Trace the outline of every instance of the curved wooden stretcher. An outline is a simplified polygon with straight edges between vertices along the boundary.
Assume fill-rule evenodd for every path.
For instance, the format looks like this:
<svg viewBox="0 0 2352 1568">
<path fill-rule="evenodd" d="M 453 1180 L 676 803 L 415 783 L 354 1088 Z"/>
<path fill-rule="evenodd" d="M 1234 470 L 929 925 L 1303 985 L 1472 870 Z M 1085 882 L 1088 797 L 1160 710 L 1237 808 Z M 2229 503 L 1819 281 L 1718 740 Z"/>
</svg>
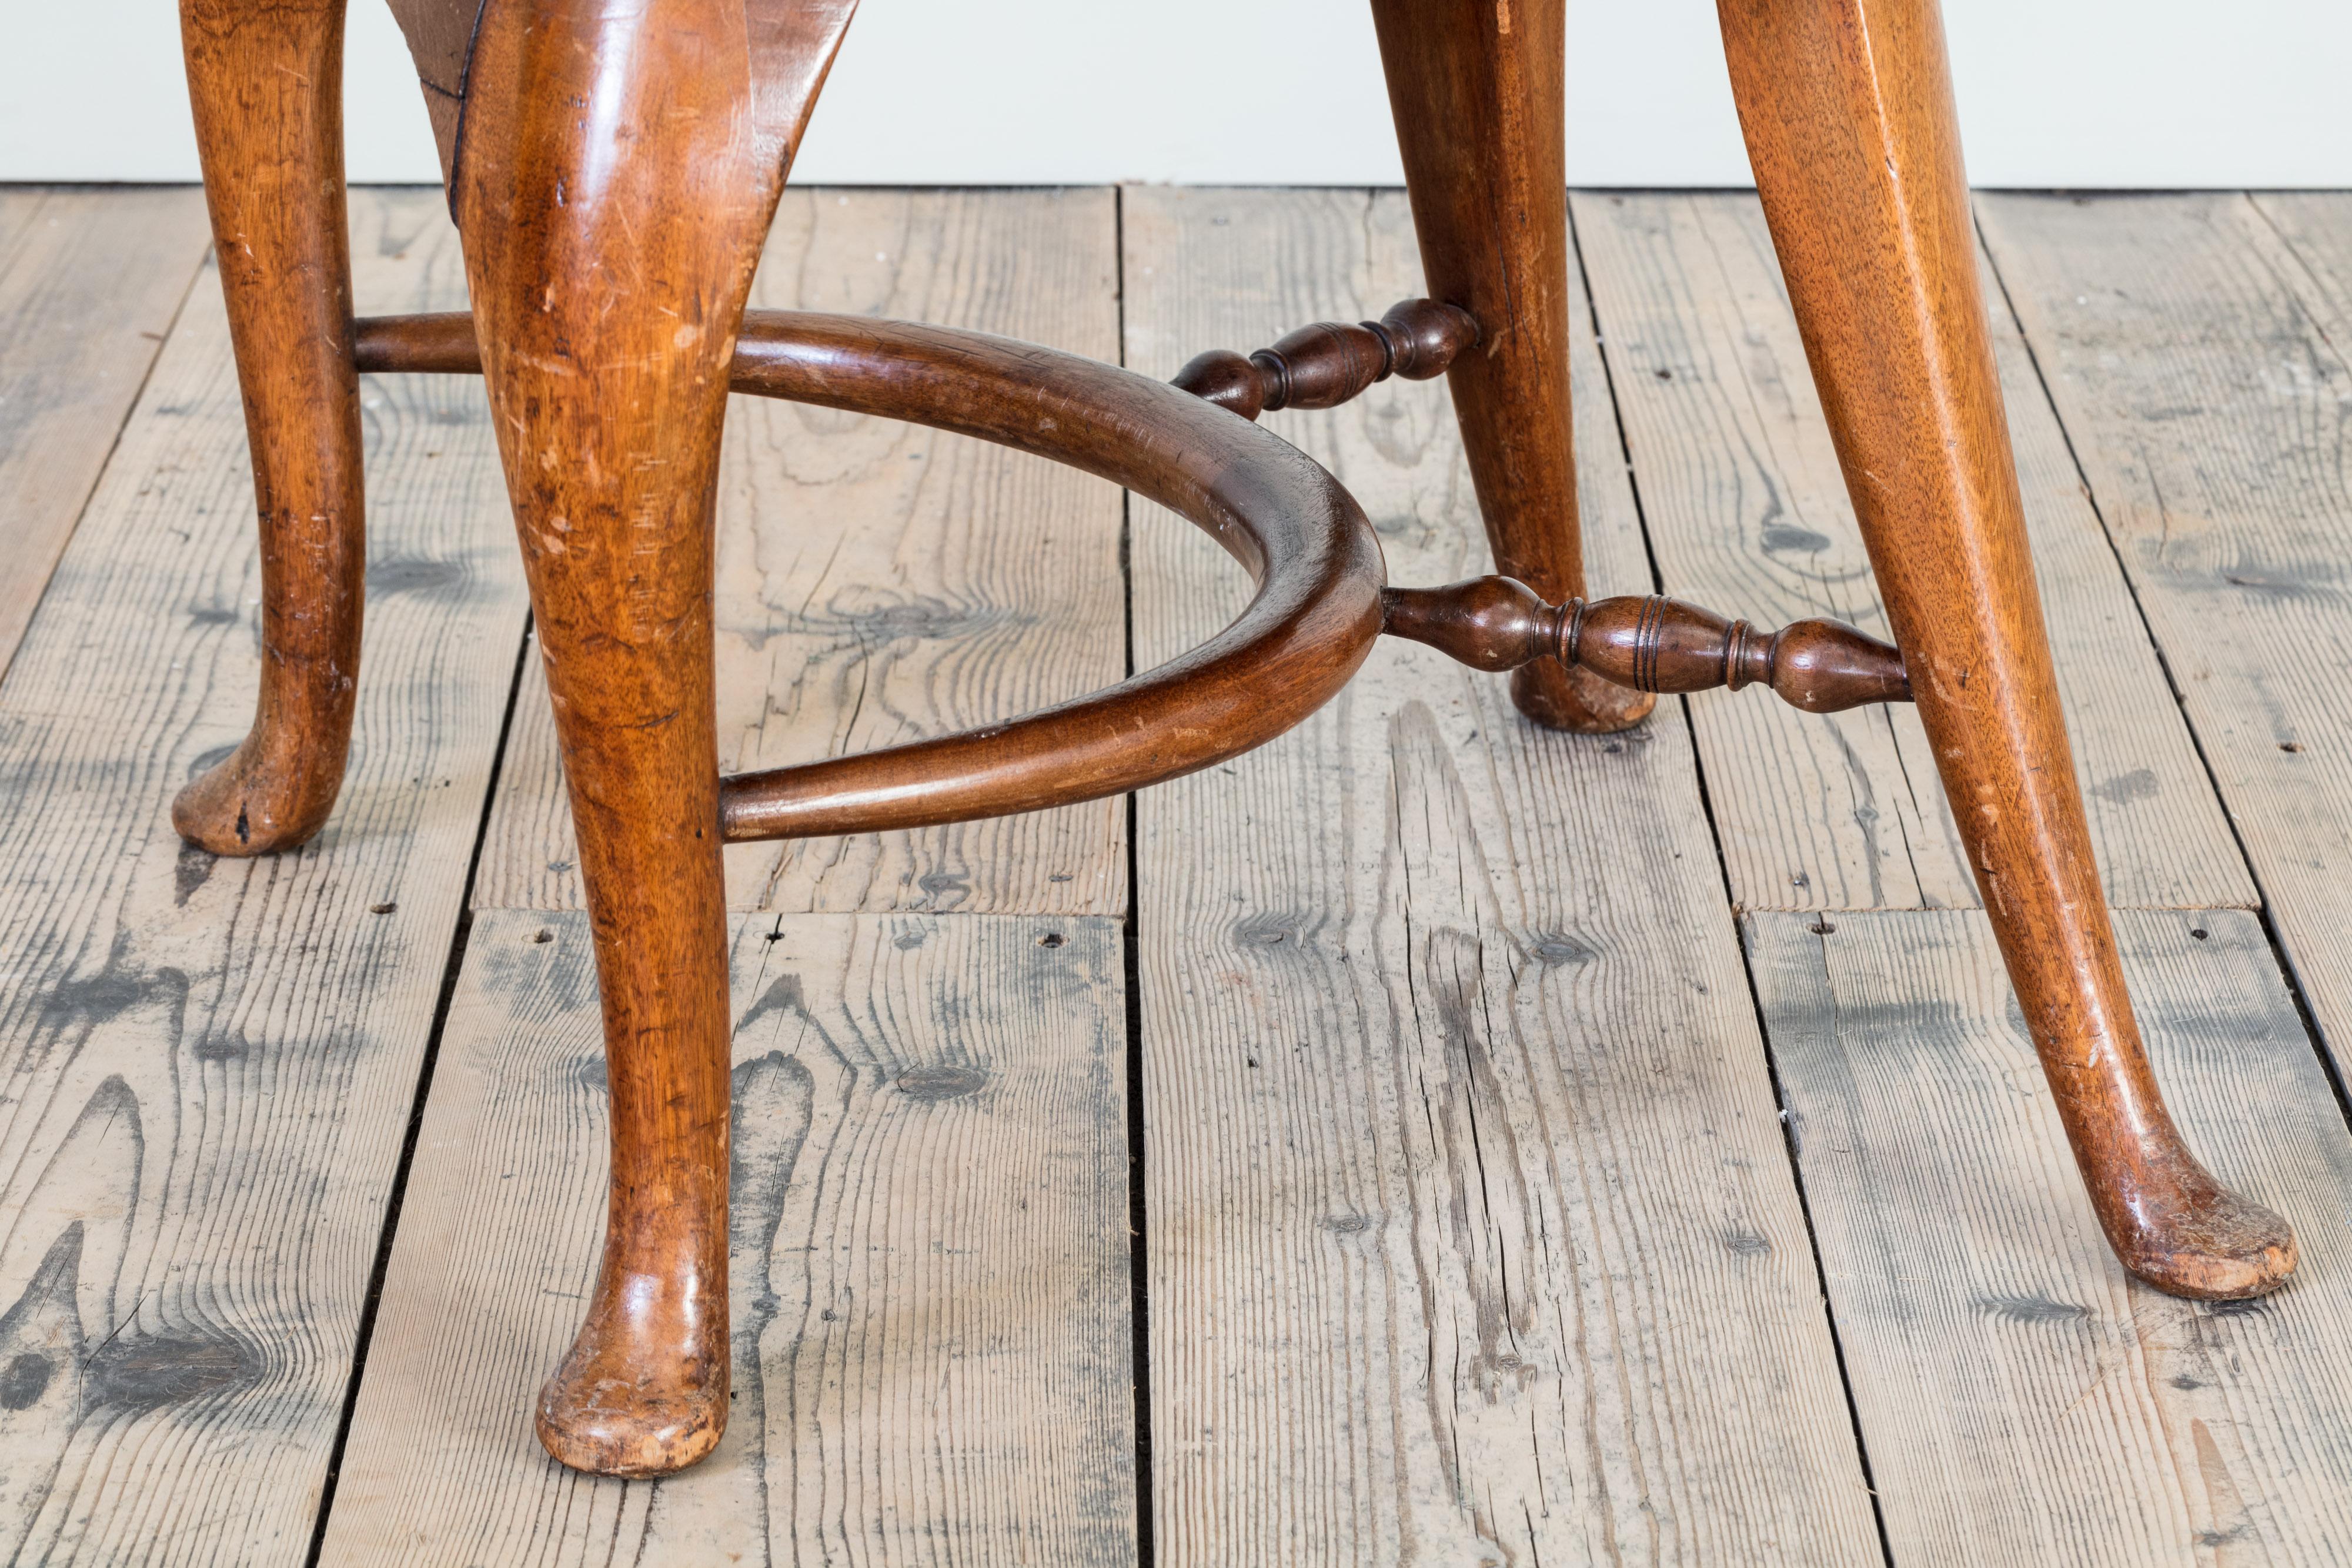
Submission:
<svg viewBox="0 0 2352 1568">
<path fill-rule="evenodd" d="M 1515 580 L 1492 576 L 1433 591 L 1389 588 L 1375 535 L 1352 497 L 1299 451 L 1185 394 L 1192 369 L 1172 388 L 1100 362 L 974 332 L 855 317 L 754 310 L 745 312 L 730 377 L 731 390 L 922 423 L 1046 456 L 1124 486 L 1197 524 L 1252 574 L 1258 591 L 1239 617 L 1207 644 L 1101 692 L 1001 724 L 850 757 L 720 779 L 720 823 L 727 842 L 882 831 L 967 821 L 1102 798 L 1163 782 L 1255 749 L 1306 718 L 1348 683 L 1382 631 L 1433 645 L 1477 669 L 1505 673 L 1548 658 L 1652 695 L 1761 683 L 1813 713 L 1910 697 L 1896 649 L 1826 620 L 1802 622 L 1772 636 L 1658 595 L 1551 606 Z M 481 373 L 481 360 L 469 315 L 360 319 L 354 354 L 360 371 Z M 1377 355 L 1345 363 L 1311 351 L 1376 329 L 1313 326 L 1266 374 L 1313 380 L 1316 407 L 1336 406 L 1387 372 Z M 1475 337 L 1466 330 L 1454 345 L 1425 351 L 1419 363 L 1433 375 Z M 1448 308 L 1408 300 L 1389 314 L 1406 322 Z M 1247 417 L 1285 400 L 1251 402 Z"/>
<path fill-rule="evenodd" d="M 1720 0 L 1725 37 L 1765 204 L 1900 649 L 1827 621 L 1768 632 L 1657 595 L 1585 599 L 1569 442 L 1559 1 L 1373 0 L 1432 294 L 1367 323 L 1309 326 L 1255 353 L 1203 353 L 1170 383 L 987 335 L 845 316 L 746 311 L 749 279 L 793 151 L 849 17 L 853 0 L 394 0 L 417 56 L 467 257 L 473 315 L 352 319 L 339 141 L 341 0 L 181 0 L 192 91 L 251 437 L 263 538 L 265 660 L 259 712 L 247 742 L 174 803 L 180 832 L 215 852 L 252 855 L 301 843 L 332 809 L 350 732 L 362 612 L 359 372 L 478 371 L 488 385 L 562 748 L 597 955 L 609 1063 L 614 1159 L 606 1244 L 586 1323 L 541 1397 L 540 1436 L 564 1463 L 617 1475 L 662 1474 L 708 1454 L 727 1417 L 728 1017 L 721 842 L 881 831 L 1026 810 L 1144 788 L 1264 745 L 1333 696 L 1386 631 L 1500 674 L 1532 722 L 1592 732 L 1640 723 L 1658 694 L 1762 684 L 1809 712 L 1916 699 L 2095 1208 L 2125 1266 L 2166 1291 L 2227 1298 L 2276 1288 L 2296 1260 L 2285 1222 L 2216 1184 L 2181 1142 L 2156 1089 L 2123 983 L 2058 710 L 1986 333 L 1933 0 Z M 1161 502 L 1212 535 L 1257 582 L 1245 611 L 1209 643 L 1108 690 L 982 729 L 784 769 L 720 778 L 713 704 L 711 509 L 720 425 L 730 389 L 956 430 L 1074 465 Z M 1388 376 L 1449 377 L 1500 575 L 1430 590 L 1388 585 L 1373 530 L 1333 476 L 1253 421 L 1265 409 L 1332 407 Z"/>
</svg>

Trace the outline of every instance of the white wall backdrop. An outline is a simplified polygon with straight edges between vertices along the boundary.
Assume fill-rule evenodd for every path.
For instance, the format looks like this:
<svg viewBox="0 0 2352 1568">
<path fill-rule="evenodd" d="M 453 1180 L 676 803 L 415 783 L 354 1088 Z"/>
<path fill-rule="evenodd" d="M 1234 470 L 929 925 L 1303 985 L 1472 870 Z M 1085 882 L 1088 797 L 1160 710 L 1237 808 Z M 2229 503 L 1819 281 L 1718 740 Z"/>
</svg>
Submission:
<svg viewBox="0 0 2352 1568">
<path fill-rule="evenodd" d="M 1362 0 L 866 0 L 818 111 L 795 177 L 812 183 L 1002 184 L 1143 181 L 1293 184 L 1397 183 L 1400 179 L 1370 22 Z M 1977 184 L 2032 187 L 2352 186 L 2352 5 L 2332 0 L 1946 0 L 1970 173 Z M 172 0 L 0 0 L 0 181 L 184 181 L 196 177 Z M 1570 173 L 1576 184 L 1725 186 L 1748 183 L 1709 0 L 1570 0 Z M 381 0 L 352 0 L 347 88 L 349 168 L 360 181 L 433 181 L 438 172 L 406 52 Z"/>
</svg>

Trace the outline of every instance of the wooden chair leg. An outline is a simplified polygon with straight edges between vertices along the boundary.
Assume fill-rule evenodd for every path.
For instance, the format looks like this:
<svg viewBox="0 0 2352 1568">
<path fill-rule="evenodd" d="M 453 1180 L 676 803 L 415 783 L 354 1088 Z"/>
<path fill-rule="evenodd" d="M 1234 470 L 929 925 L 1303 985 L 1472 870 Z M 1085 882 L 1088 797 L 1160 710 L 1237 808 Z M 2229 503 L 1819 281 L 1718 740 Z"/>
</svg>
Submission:
<svg viewBox="0 0 2352 1568">
<path fill-rule="evenodd" d="M 2295 1266 L 2294 1239 L 2280 1217 L 2222 1188 L 2188 1151 L 2161 1101 L 2136 1026 L 2090 844 L 2050 660 L 1984 310 L 1937 8 L 1933 0 L 1718 0 L 1738 109 L 1790 295 L 1920 713 L 2016 990 L 2094 1205 L 2116 1254 L 2134 1274 L 2177 1295 L 2235 1299 L 2275 1289 Z"/>
<path fill-rule="evenodd" d="M 730 1037 L 712 653 L 712 503 L 730 365 L 753 268 L 782 184 L 783 147 L 753 131 L 742 0 L 491 0 L 475 47 L 457 201 L 480 346 L 566 768 L 602 988 L 613 1152 L 607 1239 L 585 1326 L 542 1393 L 537 1427 L 551 1454 L 574 1468 L 621 1476 L 666 1473 L 701 1458 L 720 1438 L 728 1410 L 727 1191 Z"/>
<path fill-rule="evenodd" d="M 1430 296 L 1470 311 L 1482 329 L 1477 347 L 1454 361 L 1448 376 L 1497 571 L 1525 582 L 1551 603 L 1589 597 L 1580 545 L 1570 400 L 1568 240 L 1564 181 L 1564 0 L 1371 0 Z M 1655 695 L 1612 685 L 1584 671 L 1546 662 L 1523 667 L 1512 675 L 1513 699 L 1527 716 L 1553 727 L 1601 733 L 1629 728 L 1651 712 Z"/>
<path fill-rule="evenodd" d="M 185 787 L 173 806 L 173 824 L 185 839 L 217 854 L 253 855 L 299 845 L 322 826 L 341 787 L 353 716 L 364 576 L 361 421 L 352 350 L 349 248 L 340 124 L 343 0 L 182 0 L 183 39 L 205 182 L 245 402 L 261 535 L 264 656 L 257 716 L 247 738 L 230 757 Z"/>
</svg>

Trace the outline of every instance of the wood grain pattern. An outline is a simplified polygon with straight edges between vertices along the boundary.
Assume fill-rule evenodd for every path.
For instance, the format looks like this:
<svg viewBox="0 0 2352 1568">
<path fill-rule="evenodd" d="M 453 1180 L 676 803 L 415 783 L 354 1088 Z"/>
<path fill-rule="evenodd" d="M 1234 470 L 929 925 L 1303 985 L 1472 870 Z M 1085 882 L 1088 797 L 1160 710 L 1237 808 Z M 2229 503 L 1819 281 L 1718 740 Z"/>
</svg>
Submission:
<svg viewBox="0 0 2352 1568">
<path fill-rule="evenodd" d="M 95 192 L 0 189 L 0 523 L 10 544 L 0 564 L 0 673 L 5 669 L 204 258 L 208 235 L 202 195 L 185 189 Z"/>
<path fill-rule="evenodd" d="M 2310 1005 L 2339 1061 L 2352 1033 L 2352 940 L 2342 915 L 2344 888 L 2352 879 L 2352 709 L 2341 674 L 2352 662 L 2352 607 L 2344 590 L 2352 547 L 2352 465 L 2342 434 L 2352 403 L 2352 345 L 2329 331 L 2341 300 L 2253 201 L 2239 193 L 2084 200 L 1985 196 L 1978 206 L 1984 232 L 2104 518 L 2181 689 L 2183 705 L 2239 831 Z"/>
<path fill-rule="evenodd" d="M 732 920 L 734 1416 L 719 1451 L 697 1468 L 651 1484 L 591 1478 L 555 1466 L 533 1443 L 526 1411 L 538 1379 L 566 1342 L 594 1270 L 606 1174 L 603 1054 L 585 915 L 490 911 L 477 920 L 437 1069 L 322 1561 L 331 1564 L 815 1563 L 1103 1564 L 1133 1562 L 1134 1495 L 1119 926 L 1108 919 L 804 915 Z"/>
<path fill-rule="evenodd" d="M 1139 881 L 1152 1361 L 1155 1551 L 1165 1563 L 1607 1561 L 1878 1562 L 1878 1550 L 1800 1213 L 1679 718 L 1618 737 L 1544 733 L 1517 716 L 1501 682 L 1391 642 L 1339 699 L 1292 735 L 1239 761 L 1139 796 Z M 1146 191 L 1126 194 L 1129 363 L 1164 375 L 1202 343 L 1249 341 L 1302 319 L 1343 319 L 1416 290 L 1406 204 L 1394 194 Z M 1434 389 L 1387 382 L 1338 413 L 1268 416 L 1351 487 L 1379 528 L 1395 581 L 1438 583 L 1486 565 L 1453 415 Z M 1230 617 L 1239 596 L 1191 528 L 1139 507 L 1134 541 L 1137 657 L 1147 662 Z M 1576 373 L 1588 558 L 1597 582 L 1639 582 L 1646 573 L 1580 298 Z M 1725 1399 L 1731 1385 L 1773 1390 L 1770 1399 Z"/>
<path fill-rule="evenodd" d="M 2252 192 L 2246 199 L 2263 222 L 2284 242 L 2298 273 L 2296 299 L 2330 342 L 2340 347 L 2352 338 L 2352 195 L 2340 192 Z"/>
<path fill-rule="evenodd" d="M 962 731 L 719 780 L 718 816 L 725 843 L 874 833 L 977 821 L 1123 795 L 1225 761 L 1286 731 L 1343 689 L 1381 632 L 1389 607 L 1380 549 L 1369 519 L 1332 476 L 1289 444 L 1185 390 L 1108 363 L 981 332 L 825 311 L 745 311 L 728 378 L 735 391 L 971 435 L 1065 465 L 1167 507 L 1210 535 L 1257 586 L 1244 613 L 1183 655 L 1067 702 Z M 1715 624 L 1718 643 L 1733 642 L 1730 624 L 1643 613 L 1664 601 L 1624 600 L 1572 615 L 1559 652 L 1567 660 L 1605 654 L 1622 674 L 1664 670 L 1662 633 L 1673 623 L 1681 676 L 1723 679 L 1727 648 L 1682 647 L 1681 633 Z M 472 317 L 463 312 L 360 320 L 360 363 L 372 370 L 457 371 L 481 368 Z M 1783 643 L 1772 660 L 1785 676 L 1822 663 Z M 1484 580 L 1533 599 L 1524 585 L 1492 577 Z M 1632 617 L 1613 631 L 1600 630 L 1623 608 Z"/>
<path fill-rule="evenodd" d="M 1884 635 L 1885 621 L 1759 205 L 1751 195 L 1579 195 L 1572 204 L 1665 591 L 1764 622 L 1827 613 Z M 2109 901 L 2117 907 L 2252 906 L 2258 900 L 2132 601 L 1997 288 L 1990 288 L 1996 348 L 2068 725 Z M 1719 700 L 1691 705 L 1702 756 L 1713 778 L 1744 781 L 1716 793 L 1717 822 L 1737 901 L 1745 908 L 1975 907 L 1979 902 L 1916 714 L 1881 708 L 1826 720 Z"/>
<path fill-rule="evenodd" d="M 737 773 L 868 749 L 1005 718 L 1112 684 L 1126 673 L 1118 490 L 1040 460 L 909 425 L 738 396 L 730 404 L 719 502 L 718 672 L 722 770 Z M 787 189 L 752 296 L 753 306 L 872 313 L 993 331 L 1110 361 L 1118 358 L 1111 192 L 837 193 Z M 880 835 L 730 846 L 727 855 L 730 907 L 759 910 L 1118 913 L 1126 908 L 1124 804 L 1108 800 L 1018 818 Z M 537 662 L 527 676 L 475 896 L 478 907 L 580 908 L 571 825 Z"/>
<path fill-rule="evenodd" d="M 1976 915 L 1950 912 L 1840 915 L 1827 932 L 1811 916 L 1763 913 L 1748 919 L 1750 954 L 1895 1563 L 2063 1563 L 2090 1564 L 2332 1563 L 2352 1553 L 2352 1370 L 2342 1352 L 2352 1337 L 2352 1140 L 2257 920 L 2242 911 L 2121 913 L 2119 931 L 2147 1043 L 2189 1137 L 2222 1176 L 2274 1202 L 2303 1237 L 2305 1263 L 2292 1287 L 2258 1303 L 2200 1304 L 2171 1300 L 2129 1280 L 2102 1241 L 1988 929 Z"/>
<path fill-rule="evenodd" d="M 355 1338 L 510 683 L 524 612 L 486 414 L 475 386 L 432 377 L 362 388 L 373 453 L 373 611 L 351 783 L 322 834 L 301 852 L 237 862 L 182 847 L 165 816 L 173 790 L 237 742 L 253 710 L 259 574 L 240 404 L 218 281 L 201 275 L 0 693 L 0 1363 L 13 1369 L 0 1416 L 0 1549 L 22 1562 L 142 1561 L 166 1542 L 173 1562 L 248 1565 L 303 1562 L 350 1376 Z M 456 246 L 437 199 L 411 192 L 356 202 L 359 297 L 380 308 L 431 308 L 464 298 Z"/>
</svg>

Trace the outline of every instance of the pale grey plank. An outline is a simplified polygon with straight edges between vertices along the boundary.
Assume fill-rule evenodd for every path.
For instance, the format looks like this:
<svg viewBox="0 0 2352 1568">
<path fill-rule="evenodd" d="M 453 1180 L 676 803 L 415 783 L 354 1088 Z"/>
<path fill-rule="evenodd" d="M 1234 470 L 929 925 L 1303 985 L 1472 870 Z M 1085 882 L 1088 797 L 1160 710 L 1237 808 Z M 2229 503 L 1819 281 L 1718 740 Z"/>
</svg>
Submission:
<svg viewBox="0 0 2352 1568">
<path fill-rule="evenodd" d="M 2120 913 L 2118 930 L 2141 1020 L 2168 1101 L 2192 1145 L 2223 1180 L 2284 1211 L 2297 1228 L 2303 1264 L 2285 1291 L 2254 1303 L 2193 1303 L 2131 1281 L 2108 1251 L 2080 1182 L 1987 923 L 1974 914 L 1942 912 L 1752 915 L 1748 929 L 1761 1002 L 1789 1105 L 1839 1331 L 1896 1563 L 2329 1564 L 2352 1554 L 2352 1142 L 2258 920 L 2242 911 Z"/>
<path fill-rule="evenodd" d="M 0 693 L 0 1359 L 32 1401 L 0 1400 L 0 1549 L 24 1563 L 300 1563 L 349 1387 L 359 1322 L 481 812 L 523 620 L 522 585 L 479 388 L 446 377 L 367 382 L 373 593 L 362 671 L 352 768 L 335 814 L 311 846 L 272 858 L 236 862 L 182 849 L 167 821 L 172 794 L 242 735 L 256 701 L 258 554 L 238 396 L 219 290 L 208 272 L 196 284 Z M 355 198 L 356 296 L 364 309 L 448 308 L 465 298 L 455 238 L 436 196 L 411 193 Z"/>
<path fill-rule="evenodd" d="M 0 556 L 0 670 L 4 672 L 205 257 L 210 236 L 202 193 L 193 189 L 68 191 L 0 187 L 0 524 L 9 546 Z"/>
<path fill-rule="evenodd" d="M 1677 706 L 1626 737 L 1538 733 L 1512 714 L 1501 685 L 1418 647 L 1387 645 L 1327 710 L 1263 751 L 1138 797 L 1156 1553 L 1167 1564 L 1579 1562 L 1877 1563 L 1880 1555 L 1810 1251 Z M 1129 363 L 1160 376 L 1209 346 L 1252 348 L 1311 319 L 1360 319 L 1422 289 L 1402 194 L 1147 190 L 1126 193 Z M 1435 584 L 1488 569 L 1465 467 L 1443 386 L 1388 383 L 1341 411 L 1269 419 L 1350 486 L 1376 524 L 1395 581 Z M 1138 660 L 1160 660 L 1225 623 L 1247 583 L 1207 540 L 1162 511 L 1138 505 L 1134 545 Z M 1647 574 L 1596 355 L 1582 335 L 1575 368 L 1593 572 L 1602 584 L 1640 586 Z"/>
<path fill-rule="evenodd" d="M 2182 693 L 2182 701 L 2314 1013 L 2338 1059 L 2352 1033 L 2352 928 L 2343 917 L 2343 891 L 2352 873 L 2352 620 L 2347 561 L 2352 561 L 2352 346 L 2329 336 L 2330 294 L 2261 210 L 2242 193 L 2071 199 L 1987 194 L 1978 201 L 1981 225 L 2105 520 Z"/>
<path fill-rule="evenodd" d="M 607 1177 L 604 1055 L 586 915 L 487 910 L 478 918 L 438 1063 L 322 1560 L 329 1564 L 857 1563 L 1099 1565 L 1136 1560 L 1120 927 L 1104 918 L 795 915 L 736 918 L 733 1182 L 730 1264 L 736 1356 L 731 1427 L 711 1459 L 659 1483 L 626 1483 L 565 1471 L 541 1450 L 530 1426 L 538 1385 L 568 1346 L 596 1268 Z"/>
</svg>

